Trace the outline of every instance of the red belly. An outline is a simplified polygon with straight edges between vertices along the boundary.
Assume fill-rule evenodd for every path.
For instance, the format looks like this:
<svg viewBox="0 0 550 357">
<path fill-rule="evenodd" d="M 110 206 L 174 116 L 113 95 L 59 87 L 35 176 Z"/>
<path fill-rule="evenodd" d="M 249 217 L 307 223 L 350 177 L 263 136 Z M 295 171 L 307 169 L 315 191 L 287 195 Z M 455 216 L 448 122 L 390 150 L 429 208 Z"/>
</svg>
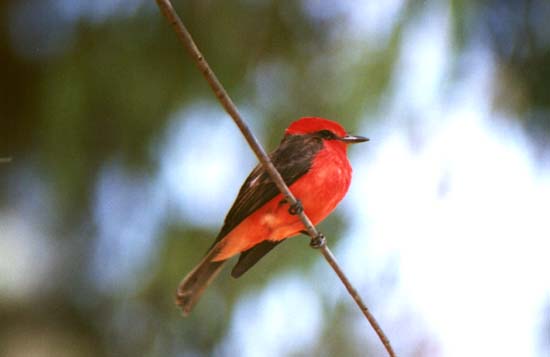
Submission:
<svg viewBox="0 0 550 357">
<path fill-rule="evenodd" d="M 345 195 L 349 187 L 351 179 L 351 169 L 345 153 L 341 156 L 330 155 L 328 151 L 327 154 L 333 159 L 329 162 L 321 154 L 315 159 L 309 172 L 292 184 L 290 188 L 295 197 L 301 201 L 305 212 L 315 226 L 330 214 Z M 284 197 L 279 194 L 245 219 L 220 241 L 221 252 L 212 260 L 224 260 L 251 248 L 264 240 L 278 241 L 298 234 L 305 228 L 297 216 L 288 214 L 288 204 L 282 203 Z"/>
</svg>

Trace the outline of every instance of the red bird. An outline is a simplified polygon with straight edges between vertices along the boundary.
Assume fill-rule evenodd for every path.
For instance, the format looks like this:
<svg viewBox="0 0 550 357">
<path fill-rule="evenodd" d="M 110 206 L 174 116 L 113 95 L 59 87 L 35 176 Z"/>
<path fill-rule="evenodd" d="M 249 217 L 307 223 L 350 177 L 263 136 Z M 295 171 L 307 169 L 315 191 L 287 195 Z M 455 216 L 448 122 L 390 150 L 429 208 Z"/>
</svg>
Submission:
<svg viewBox="0 0 550 357">
<path fill-rule="evenodd" d="M 296 235 L 304 231 L 305 227 L 296 214 L 296 207 L 290 208 L 262 165 L 258 165 L 253 170 L 243 184 L 233 205 L 226 216 L 223 226 L 215 241 L 202 260 L 181 282 L 177 291 L 177 303 L 187 316 L 204 290 L 217 274 L 228 259 L 240 253 L 239 259 L 231 274 L 235 279 L 244 273 L 275 246 L 285 239 Z M 278 148 L 269 155 L 271 160 L 294 195 L 299 200 L 304 211 L 315 226 L 330 214 L 345 195 L 350 185 L 352 170 L 346 154 L 348 145 L 368 141 L 365 137 L 348 135 L 343 127 L 336 122 L 316 117 L 305 117 L 294 122 L 285 130 L 285 135 Z"/>
</svg>

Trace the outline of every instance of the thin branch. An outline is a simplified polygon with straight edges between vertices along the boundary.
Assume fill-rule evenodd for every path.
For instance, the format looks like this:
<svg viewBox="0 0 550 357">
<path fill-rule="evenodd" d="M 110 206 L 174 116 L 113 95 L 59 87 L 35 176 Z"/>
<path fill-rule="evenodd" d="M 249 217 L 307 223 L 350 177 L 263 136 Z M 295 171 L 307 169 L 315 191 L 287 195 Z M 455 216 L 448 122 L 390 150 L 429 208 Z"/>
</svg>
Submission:
<svg viewBox="0 0 550 357">
<path fill-rule="evenodd" d="M 199 50 L 183 23 L 175 11 L 169 0 L 156 0 L 160 9 L 176 33 L 179 40 L 187 50 L 197 65 L 219 101 L 241 131 L 247 142 L 274 182 L 291 207 L 298 202 L 271 161 L 267 154 L 242 118 L 233 102 Z M 334 256 L 327 246 L 326 242 L 307 216 L 303 211 L 297 212 L 311 239 L 312 247 L 319 249 L 324 257 L 340 279 L 375 331 L 390 356 L 396 356 L 388 339 L 378 323 L 361 298 L 337 262 Z"/>
</svg>

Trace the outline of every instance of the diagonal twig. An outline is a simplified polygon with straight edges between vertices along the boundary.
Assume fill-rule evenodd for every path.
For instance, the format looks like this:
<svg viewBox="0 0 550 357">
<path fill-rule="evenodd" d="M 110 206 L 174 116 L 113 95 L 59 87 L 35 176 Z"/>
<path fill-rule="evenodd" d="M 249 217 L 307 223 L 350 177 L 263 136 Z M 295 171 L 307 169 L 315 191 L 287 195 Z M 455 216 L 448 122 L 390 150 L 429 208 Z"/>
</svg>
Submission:
<svg viewBox="0 0 550 357">
<path fill-rule="evenodd" d="M 249 145 L 276 185 L 290 206 L 296 205 L 298 202 L 271 161 L 267 154 L 242 118 L 233 102 L 199 50 L 183 23 L 175 11 L 169 0 L 156 0 L 161 11 L 176 33 L 179 40 L 190 54 L 221 104 L 239 128 Z M 373 328 L 390 356 L 396 356 L 389 340 L 374 317 L 365 304 L 337 262 L 334 256 L 326 244 L 324 239 L 320 240 L 321 235 L 304 212 L 302 211 L 297 213 L 312 241 L 321 244 L 312 244 L 313 247 L 318 248 L 329 264 L 333 269 Z"/>
</svg>

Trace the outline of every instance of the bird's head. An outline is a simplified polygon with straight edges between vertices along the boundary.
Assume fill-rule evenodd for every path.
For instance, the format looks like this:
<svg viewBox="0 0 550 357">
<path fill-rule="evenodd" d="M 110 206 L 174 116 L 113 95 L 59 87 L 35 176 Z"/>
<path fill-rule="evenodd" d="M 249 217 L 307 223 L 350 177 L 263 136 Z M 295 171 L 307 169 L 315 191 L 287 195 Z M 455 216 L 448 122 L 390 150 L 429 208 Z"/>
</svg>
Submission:
<svg viewBox="0 0 550 357">
<path fill-rule="evenodd" d="M 349 135 L 343 127 L 337 122 L 322 118 L 316 117 L 305 117 L 295 121 L 286 129 L 285 134 L 288 135 L 315 135 L 320 137 L 325 142 L 332 142 L 340 146 L 347 147 L 348 144 L 361 143 L 369 140 L 368 137 Z"/>
</svg>

